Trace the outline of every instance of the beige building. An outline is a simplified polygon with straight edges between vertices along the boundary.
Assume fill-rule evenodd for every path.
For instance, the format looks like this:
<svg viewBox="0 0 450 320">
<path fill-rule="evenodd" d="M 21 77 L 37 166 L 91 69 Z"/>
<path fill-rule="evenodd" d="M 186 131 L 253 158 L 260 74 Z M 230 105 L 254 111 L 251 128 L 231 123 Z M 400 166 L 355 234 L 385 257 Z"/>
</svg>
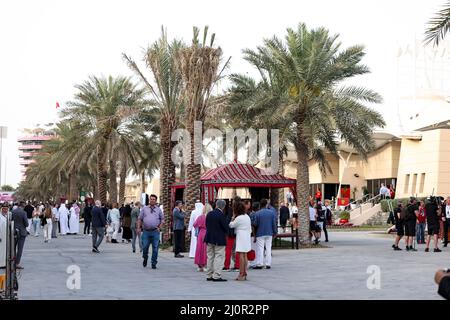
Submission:
<svg viewBox="0 0 450 320">
<path fill-rule="evenodd" d="M 365 160 L 353 150 L 344 144 L 340 146 L 339 156 L 328 154 L 327 159 L 332 169 L 332 174 L 323 175 L 320 171 L 318 164 L 312 161 L 309 164 L 310 194 L 314 195 L 317 189 L 320 189 L 324 198 L 329 199 L 336 198 L 341 183 L 341 196 L 356 200 L 360 199 L 367 193 L 373 196 L 377 195 L 382 184 L 392 184 L 396 190 L 396 197 L 401 198 L 412 196 L 424 197 L 431 194 L 445 196 L 450 195 L 450 120 L 414 130 L 409 134 L 394 134 L 380 131 L 374 132 L 373 136 L 376 146 L 375 150 Z M 284 163 L 285 175 L 291 178 L 296 178 L 296 160 L 294 152 L 289 152 L 287 158 Z"/>
<path fill-rule="evenodd" d="M 141 179 L 131 180 L 126 182 L 125 195 L 125 199 L 126 203 L 134 202 L 136 201 L 140 201 L 141 197 L 142 190 L 141 185 L 142 184 Z M 148 195 L 153 194 L 157 195 L 159 200 L 160 192 L 160 181 L 159 177 L 154 177 L 150 182 L 146 180 L 145 187 L 145 191 Z"/>
</svg>

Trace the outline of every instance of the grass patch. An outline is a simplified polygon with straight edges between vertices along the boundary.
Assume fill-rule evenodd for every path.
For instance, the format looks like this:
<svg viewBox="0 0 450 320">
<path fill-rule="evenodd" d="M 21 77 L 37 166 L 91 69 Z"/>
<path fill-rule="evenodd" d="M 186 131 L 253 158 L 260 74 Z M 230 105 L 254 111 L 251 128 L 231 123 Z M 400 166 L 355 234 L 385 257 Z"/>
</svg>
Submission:
<svg viewBox="0 0 450 320">
<path fill-rule="evenodd" d="M 273 242 L 272 248 L 273 250 L 280 249 L 291 249 L 292 251 L 291 241 L 289 240 L 285 240 L 281 239 L 280 241 Z M 329 246 L 323 245 L 320 243 L 316 245 L 317 244 L 303 244 L 299 243 L 299 249 L 309 249 L 326 248 L 330 248 Z M 295 243 L 294 244 L 294 250 L 296 250 Z"/>
<path fill-rule="evenodd" d="M 387 230 L 389 226 L 385 225 L 372 226 L 370 225 L 363 225 L 361 226 L 329 226 L 328 225 L 327 230 L 332 231 L 346 231 L 344 232 L 353 231 L 385 231 Z"/>
</svg>

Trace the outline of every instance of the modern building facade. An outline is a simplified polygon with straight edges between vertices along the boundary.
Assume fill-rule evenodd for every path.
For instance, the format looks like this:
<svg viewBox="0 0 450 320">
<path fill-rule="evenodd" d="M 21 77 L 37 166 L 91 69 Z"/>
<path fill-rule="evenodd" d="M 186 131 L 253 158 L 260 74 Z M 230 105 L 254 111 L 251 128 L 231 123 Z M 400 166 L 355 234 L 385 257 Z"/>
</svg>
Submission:
<svg viewBox="0 0 450 320">
<path fill-rule="evenodd" d="M 27 169 L 34 161 L 33 157 L 35 157 L 41 150 L 44 142 L 49 140 L 55 137 L 55 133 L 50 129 L 38 128 L 33 129 L 28 129 L 24 130 L 24 136 L 18 137 L 19 148 L 19 154 L 22 177 L 22 180 L 24 180 L 26 176 L 25 174 Z"/>
<path fill-rule="evenodd" d="M 309 164 L 310 194 L 314 195 L 317 189 L 321 190 L 323 197 L 327 199 L 346 198 L 357 200 L 362 199 L 364 194 L 377 195 L 382 184 L 386 185 L 391 184 L 395 187 L 397 198 L 406 198 L 411 196 L 424 197 L 434 194 L 446 197 L 450 195 L 450 119 L 445 121 L 419 128 L 407 134 L 395 134 L 378 131 L 373 134 L 376 146 L 375 150 L 368 155 L 366 161 L 354 151 L 344 145 L 340 146 L 339 156 L 328 154 L 327 159 L 332 169 L 332 173 L 325 175 L 321 173 L 317 164 L 312 161 Z M 284 164 L 285 175 L 292 178 L 296 178 L 296 161 L 294 152 L 290 152 Z M 341 195 L 337 196 L 339 185 L 341 183 Z"/>
</svg>

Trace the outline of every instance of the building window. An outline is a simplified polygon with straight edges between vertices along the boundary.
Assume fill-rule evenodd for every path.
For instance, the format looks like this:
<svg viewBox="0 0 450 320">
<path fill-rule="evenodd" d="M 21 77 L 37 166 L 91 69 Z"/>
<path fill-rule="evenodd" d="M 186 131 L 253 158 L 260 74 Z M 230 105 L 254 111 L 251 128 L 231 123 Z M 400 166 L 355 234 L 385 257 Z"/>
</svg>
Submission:
<svg viewBox="0 0 450 320">
<path fill-rule="evenodd" d="M 411 195 L 414 195 L 416 192 L 417 176 L 419 175 L 415 174 L 414 173 L 413 178 L 411 191 Z"/>
<path fill-rule="evenodd" d="M 409 185 L 410 175 L 411 174 L 407 174 L 405 178 L 404 193 L 407 194 L 408 194 Z"/>
<path fill-rule="evenodd" d="M 424 191 L 424 185 L 425 177 L 425 173 L 422 173 L 421 176 L 419 191 L 419 193 L 423 193 Z"/>
</svg>

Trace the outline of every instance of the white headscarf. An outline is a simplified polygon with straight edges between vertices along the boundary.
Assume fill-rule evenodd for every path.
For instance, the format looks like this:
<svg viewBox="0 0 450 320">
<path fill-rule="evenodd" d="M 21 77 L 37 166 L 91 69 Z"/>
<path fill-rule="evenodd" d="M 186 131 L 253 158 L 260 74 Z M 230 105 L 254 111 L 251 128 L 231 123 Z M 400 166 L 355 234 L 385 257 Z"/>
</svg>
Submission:
<svg viewBox="0 0 450 320">
<path fill-rule="evenodd" d="M 193 227 L 193 223 L 194 224 L 196 219 L 201 215 L 202 215 L 204 206 L 201 202 L 197 202 L 196 204 L 195 202 L 195 208 L 191 213 L 188 229 L 188 231 L 192 231 Z"/>
</svg>

